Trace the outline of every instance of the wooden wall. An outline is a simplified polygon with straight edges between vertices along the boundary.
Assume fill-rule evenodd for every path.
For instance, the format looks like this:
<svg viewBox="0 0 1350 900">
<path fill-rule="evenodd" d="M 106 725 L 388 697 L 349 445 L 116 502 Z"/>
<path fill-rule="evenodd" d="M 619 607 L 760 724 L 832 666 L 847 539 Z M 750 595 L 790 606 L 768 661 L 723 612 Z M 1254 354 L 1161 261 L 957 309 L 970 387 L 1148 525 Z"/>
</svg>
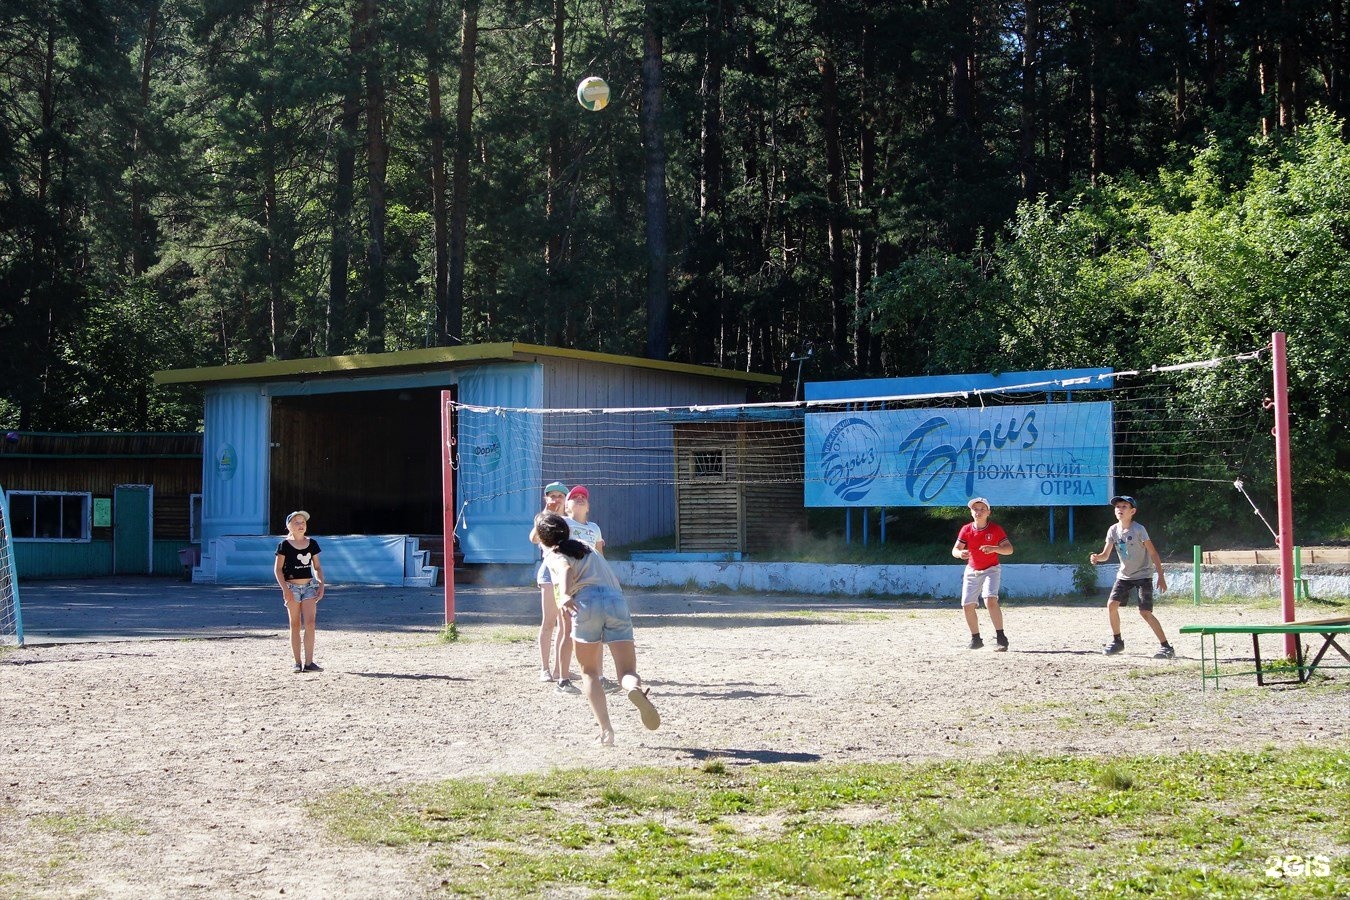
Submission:
<svg viewBox="0 0 1350 900">
<path fill-rule="evenodd" d="M 439 445 L 439 388 L 275 397 L 271 413 L 271 471 L 269 528 L 284 533 L 284 515 L 299 508 L 312 513 L 314 534 L 438 534 L 442 531 Z"/>
<path fill-rule="evenodd" d="M 0 453 L 0 486 L 8 491 L 88 492 L 95 498 L 111 498 L 117 484 L 149 484 L 154 486 L 153 531 L 155 539 L 188 543 L 190 536 L 190 495 L 202 491 L 201 435 L 108 435 L 112 442 L 92 442 L 96 435 L 24 435 L 18 449 Z M 92 539 L 111 539 L 111 528 L 91 529 Z M 160 445 L 151 438 L 166 438 L 163 455 L 151 455 Z M 143 454 L 129 457 L 110 455 L 119 451 Z"/>
<path fill-rule="evenodd" d="M 800 441 L 786 440 L 782 424 L 726 423 L 699 423 L 675 425 L 676 489 L 678 516 L 677 549 L 683 552 L 726 552 L 759 553 L 780 548 L 794 532 L 804 532 L 805 524 L 801 477 L 803 448 Z M 710 474 L 706 454 L 721 454 L 722 475 Z"/>
</svg>

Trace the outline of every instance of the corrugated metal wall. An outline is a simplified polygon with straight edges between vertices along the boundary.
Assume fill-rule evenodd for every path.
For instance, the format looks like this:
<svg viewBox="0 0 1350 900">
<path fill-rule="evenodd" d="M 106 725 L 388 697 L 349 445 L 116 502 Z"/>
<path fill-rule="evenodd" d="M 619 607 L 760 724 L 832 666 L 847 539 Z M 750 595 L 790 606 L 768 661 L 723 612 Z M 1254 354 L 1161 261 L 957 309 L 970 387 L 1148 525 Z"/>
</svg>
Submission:
<svg viewBox="0 0 1350 900">
<path fill-rule="evenodd" d="M 544 360 L 544 406 L 551 408 L 656 407 L 744 403 L 747 395 L 746 384 L 732 380 L 665 371 L 603 365 L 588 361 L 551 358 Z M 671 448 L 670 474 L 658 483 L 643 485 L 617 485 L 596 490 L 591 497 L 591 518 L 600 524 L 608 544 L 619 546 L 676 534 L 673 436 L 665 438 Z M 557 477 L 570 485 L 583 482 L 597 467 L 610 465 L 607 453 L 587 446 L 580 440 L 570 445 L 545 447 L 540 485 Z"/>
</svg>

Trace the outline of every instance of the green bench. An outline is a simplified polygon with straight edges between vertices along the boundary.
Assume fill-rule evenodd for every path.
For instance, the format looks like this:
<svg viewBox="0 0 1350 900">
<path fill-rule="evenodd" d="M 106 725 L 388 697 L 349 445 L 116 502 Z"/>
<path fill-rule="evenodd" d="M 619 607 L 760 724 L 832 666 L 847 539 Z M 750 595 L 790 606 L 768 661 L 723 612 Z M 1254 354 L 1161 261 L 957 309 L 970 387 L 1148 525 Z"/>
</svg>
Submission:
<svg viewBox="0 0 1350 900">
<path fill-rule="evenodd" d="M 1334 649 L 1350 663 L 1350 653 L 1336 641 L 1339 636 L 1350 635 L 1350 615 L 1323 619 L 1274 624 L 1185 625 L 1179 631 L 1183 634 L 1196 634 L 1200 636 L 1202 663 L 1202 691 L 1206 689 L 1208 682 L 1212 679 L 1217 689 L 1221 677 L 1255 674 L 1257 686 L 1284 684 L 1307 683 L 1329 650 Z M 1322 645 L 1310 662 L 1306 662 L 1302 641 L 1296 641 L 1296 681 L 1267 681 L 1262 670 L 1259 637 L 1263 635 L 1322 635 Z M 1250 671 L 1220 673 L 1217 646 L 1217 636 L 1222 634 L 1250 634 L 1252 638 L 1255 669 Z M 1209 637 L 1209 653 L 1206 652 L 1206 637 Z"/>
</svg>

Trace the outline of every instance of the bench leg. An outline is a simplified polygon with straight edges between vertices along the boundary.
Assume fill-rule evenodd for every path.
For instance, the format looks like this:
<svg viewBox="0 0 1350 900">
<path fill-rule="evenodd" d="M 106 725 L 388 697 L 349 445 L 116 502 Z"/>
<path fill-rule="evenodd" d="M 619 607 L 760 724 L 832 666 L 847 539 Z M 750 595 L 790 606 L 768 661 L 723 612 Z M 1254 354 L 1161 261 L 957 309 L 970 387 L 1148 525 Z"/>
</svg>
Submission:
<svg viewBox="0 0 1350 900">
<path fill-rule="evenodd" d="M 1263 674 L 1259 646 L 1259 635 L 1253 631 L 1252 635 L 1256 674 L 1256 681 L 1258 686 L 1264 686 Z"/>
<path fill-rule="evenodd" d="M 1307 668 L 1303 682 L 1307 682 L 1320 663 L 1328 649 L 1334 648 L 1348 661 L 1350 661 L 1350 654 L 1338 644 L 1336 633 L 1322 634 L 1324 643 Z"/>
</svg>

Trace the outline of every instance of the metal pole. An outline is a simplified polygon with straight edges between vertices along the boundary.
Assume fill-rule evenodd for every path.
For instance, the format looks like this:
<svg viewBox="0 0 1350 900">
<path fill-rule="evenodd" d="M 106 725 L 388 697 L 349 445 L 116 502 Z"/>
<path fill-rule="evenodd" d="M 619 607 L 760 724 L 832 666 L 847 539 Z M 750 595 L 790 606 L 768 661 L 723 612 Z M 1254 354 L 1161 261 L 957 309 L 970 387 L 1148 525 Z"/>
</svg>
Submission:
<svg viewBox="0 0 1350 900">
<path fill-rule="evenodd" d="M 1278 547 L 1280 558 L 1280 586 L 1284 622 L 1294 622 L 1295 615 L 1293 559 L 1294 537 L 1292 506 L 1292 488 L 1288 399 L 1286 334 L 1276 331 L 1272 336 L 1272 353 L 1275 423 L 1274 432 L 1275 442 L 1279 532 Z M 1296 656 L 1298 635 L 1285 635 L 1285 651 L 1288 658 Z"/>
<path fill-rule="evenodd" d="M 455 620 L 454 565 L 454 543 L 455 521 L 453 455 L 454 439 L 452 425 L 451 392 L 443 389 L 441 396 L 442 478 L 443 483 L 444 587 L 444 603 L 445 625 L 450 626 Z"/>
<path fill-rule="evenodd" d="M 1301 566 L 1301 548 L 1295 545 L 1293 553 L 1293 562 L 1294 580 L 1296 600 L 1308 600 L 1308 592 L 1302 575 Z"/>
<path fill-rule="evenodd" d="M 1193 605 L 1199 605 L 1201 598 L 1202 561 L 1203 557 L 1201 545 L 1193 545 Z"/>
</svg>

